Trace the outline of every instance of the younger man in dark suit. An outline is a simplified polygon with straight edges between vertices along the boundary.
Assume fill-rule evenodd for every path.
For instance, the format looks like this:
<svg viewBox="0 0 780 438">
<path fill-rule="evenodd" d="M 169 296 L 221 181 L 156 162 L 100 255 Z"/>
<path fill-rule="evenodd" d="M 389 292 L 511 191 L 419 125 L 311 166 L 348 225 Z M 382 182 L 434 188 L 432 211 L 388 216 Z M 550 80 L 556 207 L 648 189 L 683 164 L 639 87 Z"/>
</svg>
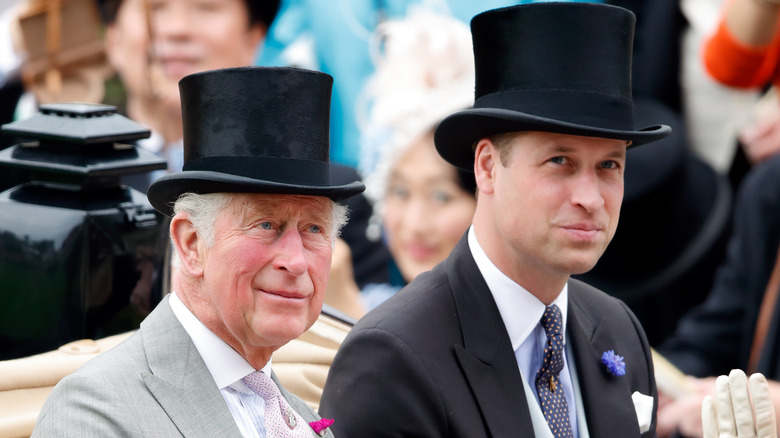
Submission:
<svg viewBox="0 0 780 438">
<path fill-rule="evenodd" d="M 671 131 L 664 125 L 635 130 L 630 76 L 634 15 L 623 8 L 589 3 L 540 3 L 487 11 L 471 22 L 476 64 L 476 98 L 474 108 L 449 115 L 435 131 L 437 151 L 452 164 L 475 172 L 479 196 L 473 225 L 446 260 L 359 321 L 345 341 L 333 362 L 321 403 L 320 414 L 334 419 L 338 437 L 414 436 L 419 437 L 549 436 L 560 437 L 655 436 L 656 390 L 649 347 L 641 326 L 625 304 L 568 276 L 592 269 L 615 233 L 622 197 L 626 147 L 661 139 Z"/>
</svg>

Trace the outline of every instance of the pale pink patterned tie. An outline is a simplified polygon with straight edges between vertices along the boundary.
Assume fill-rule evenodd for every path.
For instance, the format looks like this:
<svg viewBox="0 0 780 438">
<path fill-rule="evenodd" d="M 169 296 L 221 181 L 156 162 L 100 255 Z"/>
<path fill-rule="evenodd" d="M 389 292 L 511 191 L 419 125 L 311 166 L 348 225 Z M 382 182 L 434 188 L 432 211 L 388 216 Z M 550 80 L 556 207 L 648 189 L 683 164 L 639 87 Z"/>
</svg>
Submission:
<svg viewBox="0 0 780 438">
<path fill-rule="evenodd" d="M 314 436 L 313 430 L 299 414 L 289 406 L 274 381 L 267 375 L 260 371 L 256 371 L 241 379 L 246 386 L 265 400 L 265 416 L 266 438 L 310 438 Z"/>
</svg>

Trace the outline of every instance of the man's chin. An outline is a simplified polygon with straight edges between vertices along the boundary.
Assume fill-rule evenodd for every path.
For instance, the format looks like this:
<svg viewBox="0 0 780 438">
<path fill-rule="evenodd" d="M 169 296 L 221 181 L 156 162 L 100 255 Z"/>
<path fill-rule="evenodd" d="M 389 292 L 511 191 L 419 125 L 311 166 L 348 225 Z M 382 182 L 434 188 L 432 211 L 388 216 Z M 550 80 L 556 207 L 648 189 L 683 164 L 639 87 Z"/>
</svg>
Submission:
<svg viewBox="0 0 780 438">
<path fill-rule="evenodd" d="M 586 273 L 593 269 L 596 265 L 599 259 L 600 253 L 598 257 L 591 257 L 578 260 L 573 260 L 568 264 L 567 272 L 571 275 L 577 275 Z"/>
</svg>

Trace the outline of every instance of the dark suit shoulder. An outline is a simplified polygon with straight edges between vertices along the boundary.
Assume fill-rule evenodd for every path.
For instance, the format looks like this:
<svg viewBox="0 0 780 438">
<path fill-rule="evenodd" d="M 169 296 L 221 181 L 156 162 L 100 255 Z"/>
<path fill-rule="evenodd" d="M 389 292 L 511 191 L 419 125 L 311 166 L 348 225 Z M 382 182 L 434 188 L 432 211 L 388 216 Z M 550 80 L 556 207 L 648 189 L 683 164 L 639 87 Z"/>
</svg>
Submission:
<svg viewBox="0 0 780 438">
<path fill-rule="evenodd" d="M 408 286 L 360 319 L 341 345 L 330 368 L 320 405 L 320 414 L 324 417 L 336 419 L 333 428 L 335 435 L 340 437 L 397 436 L 413 437 L 452 436 L 448 423 L 448 414 L 446 390 L 447 382 L 453 380 L 453 345 L 463 343 L 455 321 L 455 307 L 444 271 L 438 267 L 429 273 L 420 275 Z"/>
<path fill-rule="evenodd" d="M 572 304 L 584 310 L 586 314 L 594 318 L 601 318 L 606 316 L 613 317 L 617 317 L 622 314 L 630 315 L 631 319 L 635 319 L 633 313 L 623 301 L 602 291 L 595 287 L 576 279 L 569 279 L 569 299 Z"/>
<path fill-rule="evenodd" d="M 570 307 L 576 312 L 579 323 L 587 331 L 596 329 L 612 333 L 609 337 L 614 337 L 618 343 L 637 344 L 649 353 L 649 345 L 643 327 L 631 309 L 621 300 L 607 294 L 599 289 L 577 280 L 571 279 L 569 283 L 569 299 Z"/>
<path fill-rule="evenodd" d="M 408 332 L 408 326 L 426 322 L 424 320 L 432 320 L 431 316 L 440 314 L 443 306 L 452 306 L 452 295 L 445 271 L 441 265 L 433 270 L 422 274 L 404 288 L 360 319 L 351 332 L 359 331 L 366 328 L 380 328 L 395 332 Z"/>
</svg>

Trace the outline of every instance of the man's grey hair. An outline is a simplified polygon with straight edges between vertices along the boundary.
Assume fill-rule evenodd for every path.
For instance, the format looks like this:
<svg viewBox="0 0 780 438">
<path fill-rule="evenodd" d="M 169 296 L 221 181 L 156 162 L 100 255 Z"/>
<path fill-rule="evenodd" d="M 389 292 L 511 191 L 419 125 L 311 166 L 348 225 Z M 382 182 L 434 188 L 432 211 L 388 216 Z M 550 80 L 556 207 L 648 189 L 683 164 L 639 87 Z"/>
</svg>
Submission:
<svg viewBox="0 0 780 438">
<path fill-rule="evenodd" d="M 185 213 L 207 248 L 213 246 L 215 237 L 215 225 L 220 213 L 227 207 L 235 195 L 234 193 L 221 193 L 199 194 L 189 192 L 181 195 L 176 201 L 173 208 L 173 214 Z M 348 219 L 348 207 L 332 200 L 332 244 L 334 245 L 337 238 Z M 174 247 L 172 251 L 172 258 L 171 263 L 173 267 L 177 267 L 181 264 Z"/>
</svg>

